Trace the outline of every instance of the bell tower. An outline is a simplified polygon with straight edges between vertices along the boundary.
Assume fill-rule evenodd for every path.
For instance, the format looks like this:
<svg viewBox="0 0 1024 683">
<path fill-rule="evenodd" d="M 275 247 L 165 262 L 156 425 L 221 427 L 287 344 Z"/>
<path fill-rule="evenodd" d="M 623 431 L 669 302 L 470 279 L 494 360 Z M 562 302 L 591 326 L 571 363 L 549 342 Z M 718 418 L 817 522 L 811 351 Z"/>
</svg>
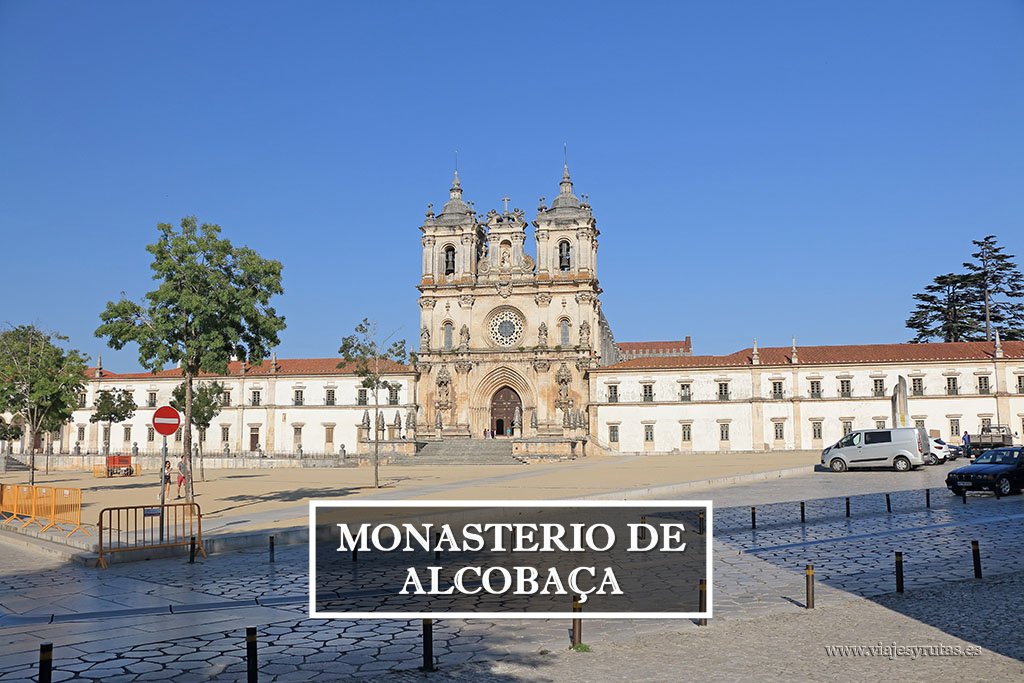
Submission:
<svg viewBox="0 0 1024 683">
<path fill-rule="evenodd" d="M 538 260 L 538 280 L 594 280 L 596 285 L 596 260 L 598 228 L 585 196 L 583 202 L 573 194 L 573 185 L 567 165 L 565 165 L 558 195 L 549 208 L 544 205 L 542 197 L 535 226 Z"/>
</svg>

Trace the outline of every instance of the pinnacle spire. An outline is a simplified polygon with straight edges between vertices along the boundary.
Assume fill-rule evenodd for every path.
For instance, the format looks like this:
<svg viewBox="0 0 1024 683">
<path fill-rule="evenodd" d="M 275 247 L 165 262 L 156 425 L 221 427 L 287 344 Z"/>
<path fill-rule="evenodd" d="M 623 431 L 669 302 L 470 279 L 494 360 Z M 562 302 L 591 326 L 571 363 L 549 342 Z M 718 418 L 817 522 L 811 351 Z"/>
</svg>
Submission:
<svg viewBox="0 0 1024 683">
<path fill-rule="evenodd" d="M 461 199 L 462 195 L 462 191 L 458 173 L 458 171 L 456 168 L 454 175 L 451 188 L 450 189 L 450 199 Z"/>
</svg>

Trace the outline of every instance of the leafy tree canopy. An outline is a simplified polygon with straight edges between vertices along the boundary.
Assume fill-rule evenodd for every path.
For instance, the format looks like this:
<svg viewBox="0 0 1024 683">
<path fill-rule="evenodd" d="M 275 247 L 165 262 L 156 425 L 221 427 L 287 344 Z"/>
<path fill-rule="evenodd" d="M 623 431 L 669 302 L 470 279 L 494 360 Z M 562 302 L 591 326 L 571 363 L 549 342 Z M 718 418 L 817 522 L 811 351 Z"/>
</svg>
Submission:
<svg viewBox="0 0 1024 683">
<path fill-rule="evenodd" d="M 207 430 L 215 417 L 219 414 L 222 406 L 222 398 L 224 390 L 224 384 L 217 382 L 201 382 L 194 387 L 192 409 L 192 425 L 201 430 Z M 186 387 L 184 383 L 175 386 L 172 395 L 171 406 L 180 411 L 184 411 Z"/>
<path fill-rule="evenodd" d="M 131 392 L 123 389 L 114 389 L 112 390 L 101 390 L 97 395 L 94 408 L 94 412 L 90 417 L 90 422 L 120 423 L 131 418 L 134 414 L 137 407 Z"/>
</svg>

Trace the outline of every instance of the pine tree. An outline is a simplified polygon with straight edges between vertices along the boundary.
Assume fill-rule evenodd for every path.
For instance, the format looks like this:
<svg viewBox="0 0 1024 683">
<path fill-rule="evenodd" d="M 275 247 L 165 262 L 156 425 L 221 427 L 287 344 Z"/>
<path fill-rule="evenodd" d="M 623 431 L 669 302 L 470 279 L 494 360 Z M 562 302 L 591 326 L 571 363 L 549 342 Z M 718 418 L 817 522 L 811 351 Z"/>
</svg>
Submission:
<svg viewBox="0 0 1024 683">
<path fill-rule="evenodd" d="M 1003 339 L 1024 339 L 1024 276 L 1010 254 L 1004 253 L 1004 247 L 997 245 L 995 236 L 990 235 L 981 240 L 971 241 L 979 250 L 972 254 L 972 260 L 963 264 L 971 278 L 970 293 L 976 311 L 974 315 L 984 326 L 985 339 L 991 341 L 994 337 L 993 326 L 998 328 Z"/>
<path fill-rule="evenodd" d="M 917 343 L 938 339 L 944 342 L 955 342 L 975 340 L 981 338 L 980 324 L 975 315 L 975 308 L 972 304 L 971 291 L 973 285 L 971 276 L 953 273 L 936 276 L 933 282 L 925 287 L 925 292 L 913 295 L 918 302 L 913 312 L 906 322 L 906 326 L 918 334 L 910 341 Z"/>
</svg>

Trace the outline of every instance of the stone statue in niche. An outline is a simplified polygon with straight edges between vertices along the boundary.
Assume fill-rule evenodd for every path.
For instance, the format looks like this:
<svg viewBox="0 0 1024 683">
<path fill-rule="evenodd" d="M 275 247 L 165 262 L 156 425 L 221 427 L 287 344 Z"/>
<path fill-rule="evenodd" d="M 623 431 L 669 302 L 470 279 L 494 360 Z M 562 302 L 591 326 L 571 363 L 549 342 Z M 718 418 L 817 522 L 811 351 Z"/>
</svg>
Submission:
<svg viewBox="0 0 1024 683">
<path fill-rule="evenodd" d="M 500 257 L 500 267 L 504 269 L 505 268 L 511 268 L 511 252 L 508 246 L 503 245 L 501 248 Z"/>
<path fill-rule="evenodd" d="M 467 325 L 463 324 L 460 329 L 459 340 L 460 346 L 464 348 L 468 348 L 470 340 L 470 331 Z"/>
<path fill-rule="evenodd" d="M 583 321 L 580 326 L 579 339 L 580 337 L 580 346 L 589 346 L 590 342 L 590 332 L 591 332 L 589 323 L 587 321 Z"/>
<path fill-rule="evenodd" d="M 437 386 L 437 399 L 436 403 L 438 409 L 447 409 L 451 404 L 451 377 L 446 366 L 440 369 L 436 382 Z"/>
<path fill-rule="evenodd" d="M 430 345 L 430 332 L 428 328 L 424 326 L 421 331 L 421 340 L 420 347 L 422 351 L 429 351 Z"/>
<path fill-rule="evenodd" d="M 538 345 L 542 348 L 546 348 L 547 346 L 548 329 L 546 323 L 541 322 L 538 328 Z"/>
</svg>

